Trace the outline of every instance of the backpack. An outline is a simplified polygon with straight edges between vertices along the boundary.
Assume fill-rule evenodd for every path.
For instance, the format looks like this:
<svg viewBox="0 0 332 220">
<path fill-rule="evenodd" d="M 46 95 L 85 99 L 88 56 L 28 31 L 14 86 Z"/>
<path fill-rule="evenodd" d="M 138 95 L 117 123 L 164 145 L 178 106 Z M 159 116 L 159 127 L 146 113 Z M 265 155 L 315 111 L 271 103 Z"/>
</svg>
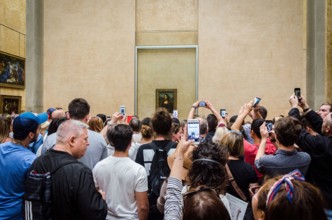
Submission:
<svg viewBox="0 0 332 220">
<path fill-rule="evenodd" d="M 25 182 L 25 193 L 23 199 L 23 203 L 24 211 L 23 215 L 25 220 L 50 220 L 52 215 L 51 208 L 52 203 L 51 199 L 52 191 L 51 193 L 52 181 L 52 176 L 57 170 L 66 165 L 73 163 L 78 163 L 78 161 L 69 161 L 58 165 L 55 169 L 49 172 L 42 174 L 38 173 L 34 170 L 31 170 L 27 175 Z"/>
<path fill-rule="evenodd" d="M 150 207 L 150 211 L 156 211 L 156 206 L 157 200 L 160 194 L 160 190 L 163 183 L 165 179 L 169 176 L 170 172 L 170 169 L 167 162 L 167 156 L 168 158 L 167 152 L 169 151 L 173 144 L 174 143 L 170 141 L 163 147 L 159 147 L 153 142 L 151 142 L 152 148 L 153 148 L 155 152 L 152 161 L 151 165 L 150 174 L 148 177 L 148 189 L 149 187 L 148 195 Z"/>
</svg>

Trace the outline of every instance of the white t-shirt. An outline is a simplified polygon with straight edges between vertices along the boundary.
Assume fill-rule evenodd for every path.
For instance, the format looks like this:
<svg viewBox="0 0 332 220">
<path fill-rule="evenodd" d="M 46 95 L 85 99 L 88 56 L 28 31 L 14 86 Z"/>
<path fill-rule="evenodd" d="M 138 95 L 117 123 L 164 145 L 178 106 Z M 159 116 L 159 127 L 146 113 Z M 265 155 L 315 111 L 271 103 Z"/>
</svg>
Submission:
<svg viewBox="0 0 332 220">
<path fill-rule="evenodd" d="M 95 186 L 105 192 L 108 209 L 107 219 L 138 219 L 137 206 L 135 196 L 135 192 L 144 192 L 148 190 L 147 176 L 144 167 L 131 160 L 129 157 L 119 157 L 109 156 L 109 157 L 97 163 L 93 170 L 93 174 Z"/>
</svg>

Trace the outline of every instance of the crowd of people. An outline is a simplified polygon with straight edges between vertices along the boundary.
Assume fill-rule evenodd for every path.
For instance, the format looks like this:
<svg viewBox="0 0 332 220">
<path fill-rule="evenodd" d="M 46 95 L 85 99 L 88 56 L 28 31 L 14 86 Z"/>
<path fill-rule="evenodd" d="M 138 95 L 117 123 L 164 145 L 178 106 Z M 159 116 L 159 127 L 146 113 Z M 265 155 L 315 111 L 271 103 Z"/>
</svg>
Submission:
<svg viewBox="0 0 332 220">
<path fill-rule="evenodd" d="M 287 117 L 282 115 L 266 121 L 268 109 L 252 100 L 239 108 L 239 112 L 231 117 L 221 115 L 208 100 L 197 101 L 188 107 L 188 118 L 181 120 L 171 115 L 166 108 L 158 108 L 152 116 L 141 119 L 137 116 L 132 116 L 129 121 L 125 114 L 116 112 L 110 117 L 100 114 L 90 117 L 90 106 L 84 98 L 75 98 L 68 105 L 68 112 L 61 108 L 50 108 L 44 113 L 25 112 L 18 115 L 3 115 L 0 120 L 0 219 L 40 219 L 36 216 L 48 216 L 47 219 L 138 219 L 142 220 L 219 219 L 332 219 L 332 105 L 324 102 L 318 111 L 311 109 L 304 98 L 292 94 L 289 99 L 291 107 Z M 35 177 L 51 174 L 49 196 L 51 201 L 44 206 L 45 200 L 29 200 L 29 193 L 42 191 L 38 184 L 32 185 L 28 178 L 29 174 Z M 188 139 L 187 122 L 193 119 L 199 119 L 199 142 Z M 207 108 L 212 112 L 205 117 L 197 115 L 197 108 Z"/>
</svg>

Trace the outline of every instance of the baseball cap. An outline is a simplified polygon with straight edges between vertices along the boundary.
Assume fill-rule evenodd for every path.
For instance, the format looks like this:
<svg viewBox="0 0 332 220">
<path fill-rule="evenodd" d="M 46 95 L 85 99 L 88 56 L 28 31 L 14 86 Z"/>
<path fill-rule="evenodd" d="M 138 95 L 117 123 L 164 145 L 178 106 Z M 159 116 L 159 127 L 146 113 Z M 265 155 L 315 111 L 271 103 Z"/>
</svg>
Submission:
<svg viewBox="0 0 332 220">
<path fill-rule="evenodd" d="M 52 108 L 52 107 L 48 109 L 47 112 L 49 118 L 51 118 L 51 114 L 56 110 L 56 108 Z"/>
<path fill-rule="evenodd" d="M 30 132 L 35 132 L 40 124 L 44 123 L 48 119 L 48 115 L 47 113 L 43 113 L 37 114 L 30 112 L 24 112 L 15 118 L 13 122 L 13 127 L 14 139 L 20 140 L 24 140 Z"/>
</svg>

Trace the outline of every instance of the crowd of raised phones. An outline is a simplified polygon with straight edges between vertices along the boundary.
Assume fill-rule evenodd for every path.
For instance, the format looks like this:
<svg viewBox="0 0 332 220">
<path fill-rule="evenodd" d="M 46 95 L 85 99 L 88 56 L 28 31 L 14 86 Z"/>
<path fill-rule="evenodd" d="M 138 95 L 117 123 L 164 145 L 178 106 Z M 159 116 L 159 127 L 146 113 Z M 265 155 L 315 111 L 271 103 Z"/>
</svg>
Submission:
<svg viewBox="0 0 332 220">
<path fill-rule="evenodd" d="M 61 108 L 50 108 L 44 113 L 37 114 L 29 112 L 2 116 L 0 122 L 0 219 L 148 219 L 152 220 L 201 219 L 306 219 L 332 219 L 332 105 L 324 102 L 317 111 L 310 108 L 304 97 L 293 94 L 289 97 L 290 109 L 287 116 L 280 115 L 266 121 L 268 111 L 257 98 L 240 107 L 238 113 L 233 115 L 218 112 L 209 100 L 200 100 L 189 106 L 187 119 L 181 120 L 164 108 L 158 108 L 151 117 L 126 116 L 124 112 L 115 112 L 111 117 L 101 114 L 90 117 L 90 106 L 84 98 L 73 99 L 69 104 L 66 112 Z M 46 174 L 51 175 L 49 197 L 48 201 L 35 194 L 45 194 L 36 181 L 39 178 L 45 178 Z M 206 116 L 197 115 L 198 108 L 207 108 L 212 112 Z M 198 123 L 197 134 L 187 125 L 193 122 Z"/>
</svg>

